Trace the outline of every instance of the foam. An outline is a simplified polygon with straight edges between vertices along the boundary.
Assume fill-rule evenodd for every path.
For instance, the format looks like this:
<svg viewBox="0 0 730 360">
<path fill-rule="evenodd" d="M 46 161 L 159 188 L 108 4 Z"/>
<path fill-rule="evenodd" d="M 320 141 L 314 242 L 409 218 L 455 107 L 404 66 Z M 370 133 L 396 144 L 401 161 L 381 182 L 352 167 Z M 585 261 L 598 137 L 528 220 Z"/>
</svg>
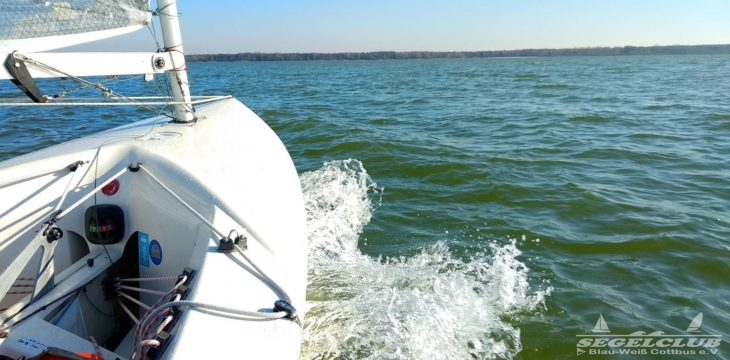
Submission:
<svg viewBox="0 0 730 360">
<path fill-rule="evenodd" d="M 529 268 L 517 258 L 521 253 L 514 238 L 505 244 L 489 243 L 483 251 L 465 258 L 454 256 L 445 241 L 426 247 L 413 256 L 376 259 L 362 254 L 357 247 L 358 237 L 379 204 L 382 190 L 368 175 L 360 161 L 349 159 L 325 163 L 319 170 L 301 174 L 307 210 L 309 230 L 309 284 L 308 297 L 310 309 L 305 320 L 305 338 L 302 350 L 302 358 L 423 359 L 513 358 L 521 349 L 520 330 L 513 322 L 515 316 L 527 311 L 539 311 L 550 289 L 531 291 L 527 278 Z"/>
</svg>

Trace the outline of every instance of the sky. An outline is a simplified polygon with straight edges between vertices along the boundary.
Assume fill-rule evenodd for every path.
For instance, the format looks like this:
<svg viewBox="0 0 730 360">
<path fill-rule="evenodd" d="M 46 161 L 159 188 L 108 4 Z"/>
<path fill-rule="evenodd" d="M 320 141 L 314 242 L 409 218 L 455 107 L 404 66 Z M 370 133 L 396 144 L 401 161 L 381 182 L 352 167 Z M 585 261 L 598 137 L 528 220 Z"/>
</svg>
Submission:
<svg viewBox="0 0 730 360">
<path fill-rule="evenodd" d="M 420 0 L 258 0 L 220 0 L 216 1 L 178 0 L 178 9 L 180 13 L 185 52 L 189 54 L 254 52 L 327 52 L 414 51 L 459 51 L 506 50 L 532 48 L 553 48 L 717 44 L 730 44 L 730 0 Z M 139 51 L 139 34 L 115 40 L 110 50 Z M 149 39 L 149 31 L 143 33 Z"/>
</svg>

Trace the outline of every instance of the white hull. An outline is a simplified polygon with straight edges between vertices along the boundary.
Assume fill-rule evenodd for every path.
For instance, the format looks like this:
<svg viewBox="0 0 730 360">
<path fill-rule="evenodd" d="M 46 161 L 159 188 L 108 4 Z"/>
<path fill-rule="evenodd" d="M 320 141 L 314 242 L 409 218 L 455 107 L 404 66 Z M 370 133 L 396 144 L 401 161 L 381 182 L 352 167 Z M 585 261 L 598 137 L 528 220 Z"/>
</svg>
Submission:
<svg viewBox="0 0 730 360">
<path fill-rule="evenodd" d="M 0 355 L 31 357 L 48 345 L 80 353 L 95 353 L 90 335 L 103 347 L 104 358 L 128 358 L 132 352 L 134 328 L 127 331 L 122 341 L 115 327 L 115 299 L 104 299 L 102 288 L 112 262 L 124 262 L 123 270 L 145 277 L 178 275 L 187 267 L 195 271 L 186 300 L 251 311 L 269 312 L 280 295 L 257 276 L 238 253 L 223 254 L 217 251 L 218 236 L 194 212 L 199 213 L 219 231 L 248 234 L 246 256 L 287 292 L 301 317 L 305 304 L 307 255 L 305 214 L 299 178 L 292 161 L 280 140 L 253 112 L 232 98 L 197 109 L 198 122 L 185 124 L 169 123 L 163 118 L 150 119 L 28 154 L 0 163 L 0 270 L 24 265 L 13 262 L 51 216 L 62 197 L 61 211 L 69 208 L 88 194 L 95 193 L 69 211 L 56 223 L 65 235 L 56 241 L 52 284 L 19 313 L 19 309 L 32 298 L 27 294 L 1 294 L 0 329 L 9 327 L 5 338 L 0 338 Z M 160 358 L 190 359 L 213 358 L 298 358 L 302 328 L 291 320 L 247 320 L 187 307 L 169 331 L 172 336 Z M 104 246 L 88 242 L 85 210 L 97 204 L 117 204 L 124 212 L 124 235 L 122 241 Z M 94 189 L 121 171 L 116 194 L 108 196 Z M 176 281 L 139 282 L 140 287 L 168 292 Z M 76 325 L 53 324 L 62 305 Z M 138 299 L 150 306 L 161 296 L 143 293 Z M 145 171 L 124 171 L 130 164 L 140 163 Z M 77 161 L 84 162 L 74 173 L 64 168 Z M 27 268 L 20 277 L 37 277 L 37 271 Z M 182 202 L 166 190 L 154 177 L 179 196 Z M 70 298 L 78 298 L 78 305 L 66 306 Z M 10 290 L 20 290 L 16 283 Z M 138 318 L 145 311 L 137 310 Z"/>
</svg>

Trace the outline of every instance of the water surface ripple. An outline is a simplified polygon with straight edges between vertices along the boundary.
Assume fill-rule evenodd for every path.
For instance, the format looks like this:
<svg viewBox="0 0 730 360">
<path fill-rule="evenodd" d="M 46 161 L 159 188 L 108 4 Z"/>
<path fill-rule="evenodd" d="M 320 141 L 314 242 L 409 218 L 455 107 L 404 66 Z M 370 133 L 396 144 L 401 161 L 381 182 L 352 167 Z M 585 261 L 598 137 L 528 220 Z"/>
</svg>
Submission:
<svg viewBox="0 0 730 360">
<path fill-rule="evenodd" d="M 707 358 L 729 358 L 730 284 L 730 56 L 687 56 L 587 57 L 441 60 L 215 63 L 190 63 L 192 91 L 205 94 L 231 93 L 248 105 L 275 129 L 287 145 L 302 176 L 310 227 L 310 316 L 306 322 L 305 358 L 531 359 L 572 358 L 576 353 L 577 334 L 590 334 L 600 313 L 616 335 L 640 331 L 683 335 L 697 313 L 705 314 L 700 333 L 724 336 L 719 354 Z M 0 109 L 0 159 L 132 120 L 145 112 L 130 110 L 118 117 L 104 117 L 97 109 L 81 113 L 85 120 L 68 121 L 76 109 L 60 115 Z"/>
</svg>

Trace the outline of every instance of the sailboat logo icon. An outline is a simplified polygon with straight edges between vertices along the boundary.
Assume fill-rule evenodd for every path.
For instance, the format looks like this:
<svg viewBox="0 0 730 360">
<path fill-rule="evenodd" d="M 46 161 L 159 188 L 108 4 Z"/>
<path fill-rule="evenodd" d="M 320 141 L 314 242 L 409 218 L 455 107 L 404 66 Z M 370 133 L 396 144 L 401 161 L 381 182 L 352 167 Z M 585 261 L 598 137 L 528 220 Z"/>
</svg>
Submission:
<svg viewBox="0 0 730 360">
<path fill-rule="evenodd" d="M 704 354 L 711 355 L 719 354 L 719 347 L 722 343 L 722 335 L 705 334 L 700 330 L 703 320 L 703 313 L 699 313 L 692 320 L 687 329 L 687 334 L 666 334 L 662 331 L 641 331 L 612 333 L 601 313 L 591 333 L 575 335 L 578 339 L 576 346 L 576 357 L 583 354 L 592 355 L 646 355 L 650 354 L 667 355 L 700 355 Z"/>
<path fill-rule="evenodd" d="M 702 322 L 703 318 L 703 314 L 701 311 L 692 321 L 689 326 L 687 330 L 687 332 L 699 332 L 699 328 Z"/>
<path fill-rule="evenodd" d="M 599 314 L 599 318 L 595 326 L 592 331 L 595 333 L 606 333 L 610 332 L 610 330 L 601 314 Z"/>
</svg>

